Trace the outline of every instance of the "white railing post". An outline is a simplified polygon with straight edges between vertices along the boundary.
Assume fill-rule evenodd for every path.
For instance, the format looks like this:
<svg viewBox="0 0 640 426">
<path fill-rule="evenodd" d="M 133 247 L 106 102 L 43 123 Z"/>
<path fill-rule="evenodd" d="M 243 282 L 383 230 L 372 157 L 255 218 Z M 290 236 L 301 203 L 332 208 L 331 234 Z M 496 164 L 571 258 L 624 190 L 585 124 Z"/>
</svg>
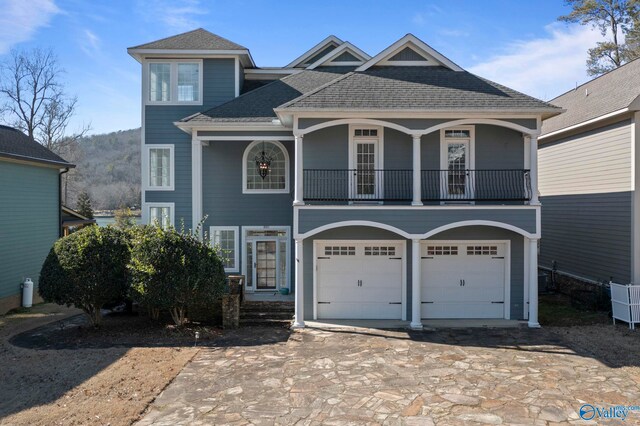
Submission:
<svg viewBox="0 0 640 426">
<path fill-rule="evenodd" d="M 303 182 L 303 135 L 294 135 L 295 144 L 295 159 L 294 163 L 295 173 L 295 177 L 294 200 L 293 205 L 304 205 Z"/>
<path fill-rule="evenodd" d="M 532 328 L 539 328 L 540 326 L 538 319 L 538 239 L 529 239 L 529 311 L 528 326 Z"/>
<path fill-rule="evenodd" d="M 535 205 L 539 205 L 538 192 L 538 149 L 537 136 L 533 135 L 530 138 L 529 146 L 530 150 L 530 176 L 532 196 L 529 204 Z"/>
<path fill-rule="evenodd" d="M 409 328 L 417 330 L 424 328 L 421 321 L 421 308 L 422 304 L 421 287 L 421 254 L 420 252 L 421 248 L 420 239 L 413 239 L 412 242 L 412 319 Z"/>
<path fill-rule="evenodd" d="M 413 179 L 413 196 L 412 205 L 418 206 L 424 205 L 421 201 L 421 135 L 413 135 L 413 169 L 412 173 Z"/>
<path fill-rule="evenodd" d="M 301 328 L 305 327 L 304 318 L 304 271 L 303 264 L 304 266 L 303 249 L 303 239 L 296 239 L 295 242 L 295 313 L 293 328 Z"/>
<path fill-rule="evenodd" d="M 191 227 L 194 232 L 201 221 L 203 217 L 203 208 L 202 171 L 202 142 L 196 138 L 195 131 L 192 140 L 192 225 Z M 203 238 L 203 230 L 200 228 L 197 236 L 201 239 Z"/>
</svg>

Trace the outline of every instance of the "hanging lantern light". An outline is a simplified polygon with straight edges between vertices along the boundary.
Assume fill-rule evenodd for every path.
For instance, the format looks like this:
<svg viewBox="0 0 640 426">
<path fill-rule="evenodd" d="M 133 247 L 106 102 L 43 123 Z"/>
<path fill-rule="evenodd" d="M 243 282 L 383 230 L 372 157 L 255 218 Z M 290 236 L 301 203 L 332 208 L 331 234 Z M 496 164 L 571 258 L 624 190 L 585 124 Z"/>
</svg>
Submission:
<svg viewBox="0 0 640 426">
<path fill-rule="evenodd" d="M 262 151 L 260 155 L 255 157 L 256 164 L 258 173 L 263 180 L 266 178 L 269 173 L 270 169 L 270 165 L 272 160 L 272 157 L 266 154 L 265 149 L 265 145 L 263 141 L 262 146 Z"/>
</svg>

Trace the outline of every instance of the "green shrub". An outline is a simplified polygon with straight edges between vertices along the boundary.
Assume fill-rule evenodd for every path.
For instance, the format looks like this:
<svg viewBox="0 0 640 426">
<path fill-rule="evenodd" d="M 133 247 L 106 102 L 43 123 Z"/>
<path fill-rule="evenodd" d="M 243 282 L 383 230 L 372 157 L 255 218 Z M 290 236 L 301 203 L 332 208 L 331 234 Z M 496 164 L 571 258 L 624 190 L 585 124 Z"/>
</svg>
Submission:
<svg viewBox="0 0 640 426">
<path fill-rule="evenodd" d="M 224 267 L 213 248 L 192 235 L 179 233 L 174 229 L 164 230 L 156 226 L 141 226 L 131 231 L 132 239 L 131 261 L 129 266 L 132 285 L 133 298 L 148 308 L 154 318 L 158 317 L 160 311 L 169 311 L 176 325 L 182 325 L 186 322 L 187 307 L 197 305 L 211 308 L 214 302 L 222 293 L 225 281 Z"/>
<path fill-rule="evenodd" d="M 88 315 L 93 325 L 98 326 L 102 320 L 100 310 L 105 304 L 121 299 L 126 296 L 128 288 L 127 266 L 130 256 L 128 237 L 124 232 L 112 227 L 103 228 L 96 226 L 88 226 L 57 241 L 49 253 L 40 272 L 39 293 L 45 301 L 80 308 Z"/>
</svg>

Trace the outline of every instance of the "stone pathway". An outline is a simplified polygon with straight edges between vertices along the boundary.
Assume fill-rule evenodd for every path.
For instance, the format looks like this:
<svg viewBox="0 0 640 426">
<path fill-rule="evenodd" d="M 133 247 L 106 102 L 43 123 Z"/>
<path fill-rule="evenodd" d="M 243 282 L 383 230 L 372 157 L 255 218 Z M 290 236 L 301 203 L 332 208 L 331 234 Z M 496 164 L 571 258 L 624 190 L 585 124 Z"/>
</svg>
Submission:
<svg viewBox="0 0 640 426">
<path fill-rule="evenodd" d="M 640 390 L 637 383 L 619 369 L 610 368 L 587 354 L 580 354 L 565 346 L 559 338 L 544 330 L 508 329 L 443 330 L 418 332 L 366 330 L 337 330 L 327 331 L 307 329 L 291 333 L 279 328 L 250 328 L 225 337 L 218 348 L 204 348 L 158 398 L 138 425 L 256 424 L 261 425 L 319 424 L 338 425 L 356 424 L 413 425 L 449 424 L 552 424 L 558 422 L 589 424 L 580 419 L 577 411 L 583 403 L 606 404 L 640 404 Z M 626 424 L 640 423 L 640 413 L 630 413 Z"/>
</svg>

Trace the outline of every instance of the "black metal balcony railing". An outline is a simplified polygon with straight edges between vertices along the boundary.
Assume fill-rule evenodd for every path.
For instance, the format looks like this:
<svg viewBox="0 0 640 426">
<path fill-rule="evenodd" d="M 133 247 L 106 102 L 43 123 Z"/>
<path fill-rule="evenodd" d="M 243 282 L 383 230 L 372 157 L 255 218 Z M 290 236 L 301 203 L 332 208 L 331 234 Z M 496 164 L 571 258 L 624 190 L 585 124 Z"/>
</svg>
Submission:
<svg viewBox="0 0 640 426">
<path fill-rule="evenodd" d="M 412 201 L 413 187 L 412 170 L 385 170 L 327 169 L 304 169 L 304 200 L 309 201 L 334 202 L 355 201 L 380 201 L 403 202 Z M 421 170 L 422 201 L 529 201 L 532 195 L 529 170 L 517 169 L 489 170 L 463 170 Z"/>
</svg>

